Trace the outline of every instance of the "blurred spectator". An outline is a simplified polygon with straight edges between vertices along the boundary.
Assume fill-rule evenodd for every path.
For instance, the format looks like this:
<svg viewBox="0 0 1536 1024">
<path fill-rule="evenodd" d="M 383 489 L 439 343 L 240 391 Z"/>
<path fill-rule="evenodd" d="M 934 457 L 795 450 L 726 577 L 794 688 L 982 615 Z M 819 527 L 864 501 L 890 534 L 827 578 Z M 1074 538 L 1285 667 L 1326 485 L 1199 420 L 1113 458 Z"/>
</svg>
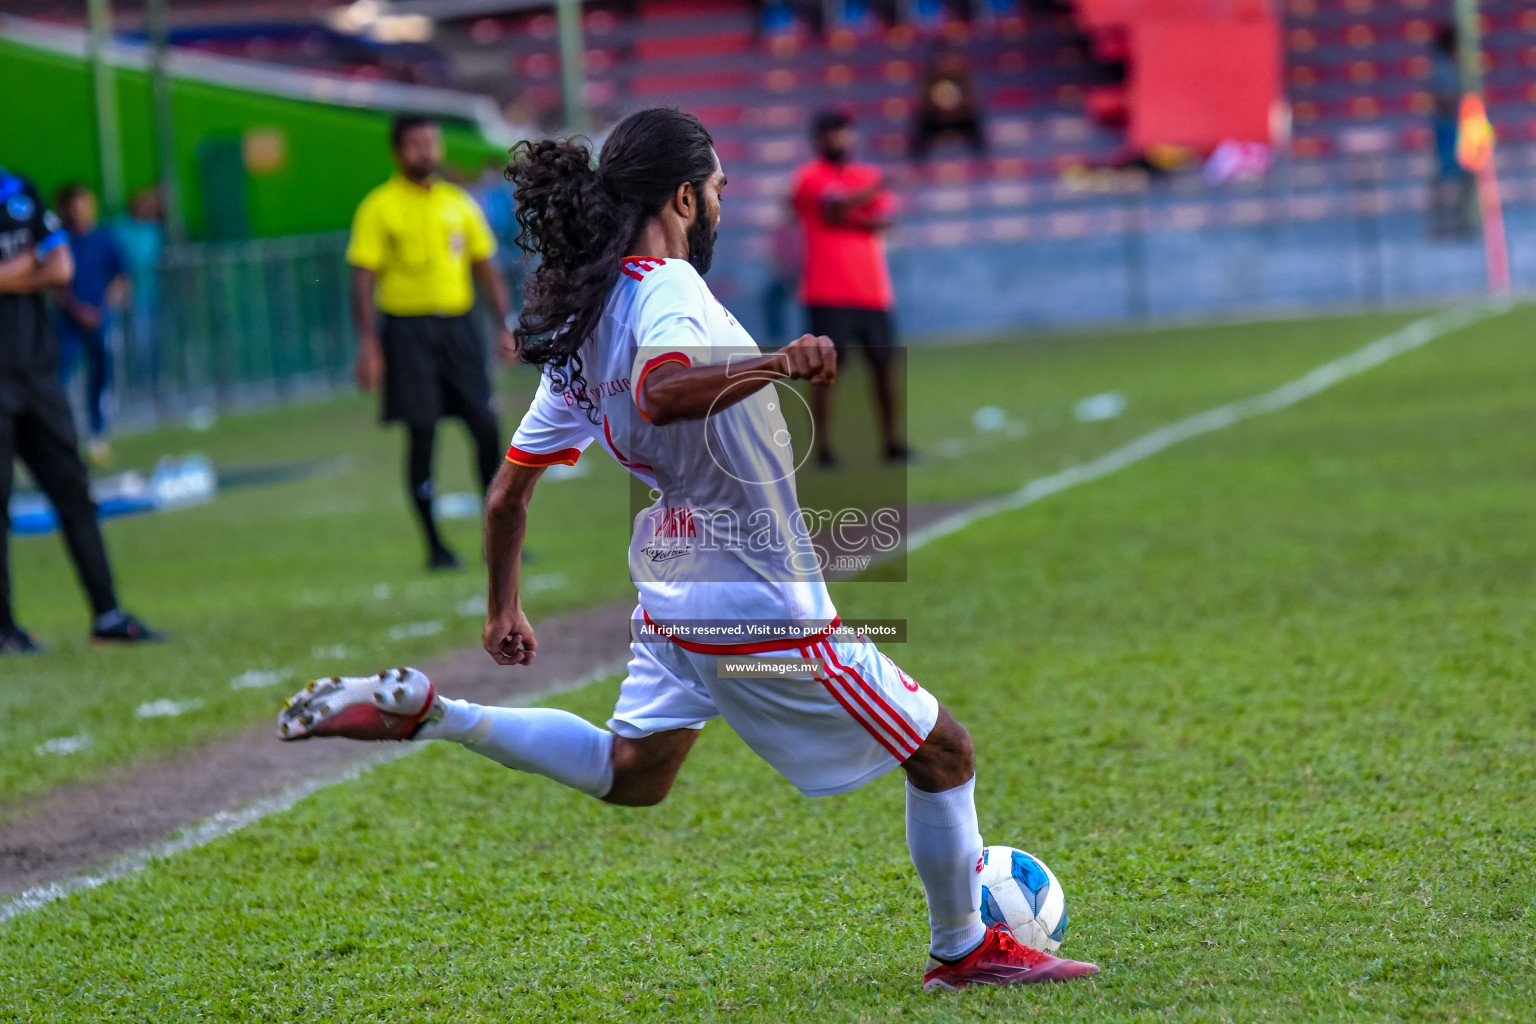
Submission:
<svg viewBox="0 0 1536 1024">
<path fill-rule="evenodd" d="M 880 22 L 868 0 L 841 0 L 836 5 L 836 16 L 832 21 L 838 28 L 863 36 L 871 34 L 879 30 Z"/>
<path fill-rule="evenodd" d="M 985 156 L 986 143 L 974 81 L 968 61 L 958 52 L 945 48 L 936 52 L 925 74 L 911 144 L 911 152 L 914 159 L 925 160 L 933 143 L 941 138 L 956 137 L 965 140 L 975 155 Z"/>
<path fill-rule="evenodd" d="M 500 262 L 514 259 L 516 254 L 515 238 L 519 229 L 516 219 L 511 187 L 505 176 L 505 163 L 499 159 L 487 164 L 469 190 L 485 215 L 489 228 L 500 246 L 495 258 Z"/>
<path fill-rule="evenodd" d="M 1202 175 L 1208 185 L 1217 186 L 1234 181 L 1260 181 L 1266 175 L 1273 162 L 1272 151 L 1266 143 L 1244 142 L 1228 139 L 1219 144 L 1204 164 Z"/>
<path fill-rule="evenodd" d="M 1435 177 L 1430 187 L 1429 230 L 1432 237 L 1456 237 L 1468 235 L 1472 229 L 1469 207 L 1471 193 L 1470 176 L 1459 164 L 1457 153 L 1460 105 L 1462 98 L 1461 74 L 1458 58 L 1458 36 L 1454 25 L 1444 24 L 1437 33 L 1432 58 L 1431 86 L 1433 98 L 1431 124 L 1436 154 Z"/>
<path fill-rule="evenodd" d="M 484 215 L 497 246 L 494 261 L 508 287 L 514 313 L 518 307 L 524 270 L 522 258 L 523 252 L 516 240 L 520 229 L 516 219 L 516 208 L 511 187 L 505 176 L 505 162 L 499 159 L 488 163 L 477 180 L 469 189 Z"/>
<path fill-rule="evenodd" d="M 804 242 L 800 225 L 796 223 L 792 208 L 780 208 L 775 213 L 776 220 L 769 234 L 769 262 L 770 278 L 763 295 L 765 322 L 768 337 L 772 343 L 788 339 L 795 332 L 790 323 L 789 308 L 800 281 L 803 267 Z"/>
<path fill-rule="evenodd" d="M 803 34 L 806 30 L 803 20 L 793 4 L 782 0 L 770 0 L 764 7 L 762 22 L 762 34 L 767 37 L 797 36 Z"/>
<path fill-rule="evenodd" d="M 790 199 L 804 229 L 804 272 L 800 294 L 808 309 L 811 333 L 830 337 L 842 356 L 853 344 L 862 348 L 872 369 L 885 457 L 893 461 L 905 460 L 911 453 L 895 430 L 895 399 L 892 368 L 894 339 L 892 320 L 893 292 L 885 257 L 883 233 L 890 225 L 895 203 L 876 167 L 852 162 L 853 130 L 851 118 L 841 111 L 827 111 L 817 116 L 812 129 L 817 157 L 795 172 Z M 829 468 L 837 462 L 830 435 L 830 388 L 813 385 L 811 392 L 818 463 Z"/>
<path fill-rule="evenodd" d="M 391 126 L 390 145 L 398 173 L 369 193 L 356 210 L 346 258 L 351 267 L 352 315 L 358 339 L 357 380 L 366 391 L 382 385 L 384 421 L 404 423 L 408 430 L 406 470 L 408 491 L 427 541 L 429 569 L 457 569 L 460 560 L 440 539 L 433 512 L 432 462 L 437 422 L 446 415 L 459 418 L 471 433 L 483 488 L 487 488 L 503 461 L 503 443 L 492 403 L 484 340 L 472 311 L 477 283 L 498 317 L 501 359 L 510 363 L 516 350 L 509 325 L 511 314 L 505 286 L 492 261 L 497 246 L 481 210 L 464 190 L 442 179 L 443 141 L 439 126 L 429 118 L 399 114 Z"/>
<path fill-rule="evenodd" d="M 20 460 L 52 503 L 70 555 L 94 613 L 90 636 L 94 642 L 134 643 L 166 639 L 118 606 L 112 575 L 89 486 L 88 473 L 78 453 L 74 421 L 58 373 L 58 344 L 48 326 L 43 297 L 47 290 L 68 286 L 75 271 L 69 236 L 58 218 L 45 208 L 31 182 L 0 170 L 0 655 L 37 654 L 43 648 L 13 620 L 8 559 L 9 506 L 14 460 Z"/>
<path fill-rule="evenodd" d="M 59 374 L 67 389 L 78 360 L 83 357 L 86 365 L 85 403 L 89 433 L 88 452 L 93 462 L 104 467 L 110 458 L 106 434 L 106 408 L 111 369 L 108 335 L 112 308 L 121 304 L 128 284 L 127 264 L 120 246 L 113 233 L 99 225 L 96 197 L 85 185 L 74 183 L 60 188 L 56 203 L 74 258 L 75 271 L 72 281 L 55 289 L 54 295 L 58 310 L 56 321 L 61 347 Z"/>
<path fill-rule="evenodd" d="M 137 193 L 130 201 L 128 215 L 113 222 L 113 232 L 118 239 L 126 261 L 131 290 L 130 320 L 131 324 L 130 339 L 135 379 L 152 385 L 158 379 L 158 365 L 159 263 L 165 246 L 166 234 L 161 219 L 160 195 L 157 188 L 148 188 Z"/>
</svg>

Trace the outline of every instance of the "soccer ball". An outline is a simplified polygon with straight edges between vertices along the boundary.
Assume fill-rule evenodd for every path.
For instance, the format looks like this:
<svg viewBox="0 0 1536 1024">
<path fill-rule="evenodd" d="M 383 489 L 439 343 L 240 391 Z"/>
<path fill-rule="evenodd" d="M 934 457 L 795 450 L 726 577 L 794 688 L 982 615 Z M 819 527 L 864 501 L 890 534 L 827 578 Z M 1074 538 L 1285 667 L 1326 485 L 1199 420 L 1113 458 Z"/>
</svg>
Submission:
<svg viewBox="0 0 1536 1024">
<path fill-rule="evenodd" d="M 1043 861 L 1024 851 L 1004 846 L 988 846 L 983 851 L 980 877 L 982 883 L 980 913 L 987 926 L 1002 922 L 1010 927 L 1016 939 L 1024 945 L 1048 953 L 1055 953 L 1063 939 L 1068 917 L 1062 889 L 1056 877 Z"/>
</svg>

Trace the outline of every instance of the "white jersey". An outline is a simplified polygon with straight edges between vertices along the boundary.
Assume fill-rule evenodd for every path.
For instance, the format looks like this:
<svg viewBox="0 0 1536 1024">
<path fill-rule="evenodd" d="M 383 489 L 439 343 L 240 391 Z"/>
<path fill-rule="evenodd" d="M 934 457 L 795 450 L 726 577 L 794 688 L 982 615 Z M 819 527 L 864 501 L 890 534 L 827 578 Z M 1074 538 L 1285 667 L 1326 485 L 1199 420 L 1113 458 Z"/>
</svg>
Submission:
<svg viewBox="0 0 1536 1024">
<path fill-rule="evenodd" d="M 594 440 L 653 492 L 654 501 L 635 518 L 628 563 L 645 613 L 656 624 L 700 645 L 760 649 L 782 640 L 800 641 L 837 618 L 796 496 L 793 454 L 775 383 L 768 383 L 737 403 L 702 418 L 657 426 L 638 404 L 644 377 L 658 366 L 723 364 L 760 354 L 755 342 L 713 295 L 686 259 L 628 258 L 606 304 L 599 328 L 579 352 L 590 413 L 570 390 L 556 395 L 546 374 L 513 439 L 507 459 L 525 465 L 573 464 Z M 712 644 L 710 623 L 738 624 Z"/>
</svg>

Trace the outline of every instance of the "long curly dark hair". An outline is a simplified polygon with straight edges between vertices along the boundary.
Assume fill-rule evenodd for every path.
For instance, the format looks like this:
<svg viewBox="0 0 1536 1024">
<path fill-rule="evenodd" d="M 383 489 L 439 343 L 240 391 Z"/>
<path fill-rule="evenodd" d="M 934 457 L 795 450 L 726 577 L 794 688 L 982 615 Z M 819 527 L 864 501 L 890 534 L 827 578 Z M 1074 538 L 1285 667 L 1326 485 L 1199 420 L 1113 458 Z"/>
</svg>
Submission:
<svg viewBox="0 0 1536 1024">
<path fill-rule="evenodd" d="M 578 349 L 597 329 L 608 297 L 644 224 L 664 207 L 681 184 L 691 182 L 699 191 L 716 169 L 712 137 L 696 116 L 673 108 L 649 108 L 627 115 L 610 133 L 594 166 L 590 143 L 579 138 L 519 142 L 504 175 L 513 183 L 519 226 L 518 244 L 541 260 L 525 285 L 525 299 L 515 334 L 523 360 L 546 368 L 556 393 L 570 391 L 590 416 L 594 407 L 587 393 Z"/>
</svg>

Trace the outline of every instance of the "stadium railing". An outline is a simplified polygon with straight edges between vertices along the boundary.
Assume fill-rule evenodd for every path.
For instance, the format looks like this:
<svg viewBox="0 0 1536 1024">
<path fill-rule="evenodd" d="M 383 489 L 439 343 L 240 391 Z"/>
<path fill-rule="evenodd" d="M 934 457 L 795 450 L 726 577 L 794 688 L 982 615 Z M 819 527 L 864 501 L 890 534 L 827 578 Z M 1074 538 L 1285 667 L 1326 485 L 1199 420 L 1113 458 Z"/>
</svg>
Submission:
<svg viewBox="0 0 1536 1024">
<path fill-rule="evenodd" d="M 349 270 L 345 262 L 346 232 L 235 241 L 187 243 L 166 248 L 158 268 L 158 295 L 118 316 L 109 340 L 113 351 L 114 423 L 117 429 L 141 429 L 172 421 L 202 422 L 221 412 L 256 408 L 334 393 L 351 388 L 356 344 L 349 307 Z M 502 268 L 510 290 L 517 297 L 525 268 L 513 263 Z"/>
<path fill-rule="evenodd" d="M 132 310 L 123 320 L 115 367 L 120 424 L 130 426 L 330 392 L 347 383 L 353 356 L 353 336 L 349 318 L 344 232 L 231 242 L 193 243 L 169 247 L 161 258 L 157 308 Z"/>
</svg>

